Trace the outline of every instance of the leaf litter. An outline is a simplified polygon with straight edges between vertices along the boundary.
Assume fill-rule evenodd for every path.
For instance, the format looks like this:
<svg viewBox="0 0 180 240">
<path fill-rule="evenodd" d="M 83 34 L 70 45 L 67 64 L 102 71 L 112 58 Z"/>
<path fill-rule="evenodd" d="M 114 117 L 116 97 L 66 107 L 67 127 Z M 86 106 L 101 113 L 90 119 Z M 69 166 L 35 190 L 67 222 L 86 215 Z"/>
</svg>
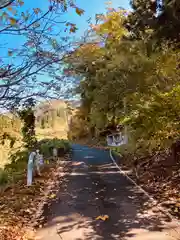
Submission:
<svg viewBox="0 0 180 240">
<path fill-rule="evenodd" d="M 40 206 L 46 204 L 47 198 L 50 201 L 56 198 L 56 195 L 53 190 L 53 185 L 60 182 L 56 180 L 59 176 L 59 171 L 58 164 L 53 163 L 48 165 L 44 170 L 42 176 L 38 177 L 35 177 L 32 186 L 28 187 L 26 184 L 26 173 L 25 171 L 21 179 L 12 185 L 10 185 L 3 189 L 0 189 L 0 240 L 34 240 L 35 234 L 34 236 L 35 231 L 33 225 L 36 220 L 39 216 L 38 210 Z M 62 170 L 62 163 L 61 165 L 61 172 Z"/>
</svg>

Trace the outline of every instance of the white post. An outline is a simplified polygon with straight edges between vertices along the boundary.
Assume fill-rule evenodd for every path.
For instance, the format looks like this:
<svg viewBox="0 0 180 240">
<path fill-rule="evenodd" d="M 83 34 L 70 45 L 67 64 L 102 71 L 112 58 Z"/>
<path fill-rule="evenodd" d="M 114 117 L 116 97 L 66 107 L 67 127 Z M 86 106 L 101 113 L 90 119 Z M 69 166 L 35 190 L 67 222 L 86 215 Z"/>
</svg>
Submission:
<svg viewBox="0 0 180 240">
<path fill-rule="evenodd" d="M 31 152 L 29 156 L 27 170 L 27 186 L 31 186 L 32 185 L 33 171 L 34 158 L 36 155 L 36 153 L 35 152 Z"/>
<path fill-rule="evenodd" d="M 53 148 L 53 159 L 56 160 L 58 156 L 58 152 L 57 148 Z"/>
</svg>

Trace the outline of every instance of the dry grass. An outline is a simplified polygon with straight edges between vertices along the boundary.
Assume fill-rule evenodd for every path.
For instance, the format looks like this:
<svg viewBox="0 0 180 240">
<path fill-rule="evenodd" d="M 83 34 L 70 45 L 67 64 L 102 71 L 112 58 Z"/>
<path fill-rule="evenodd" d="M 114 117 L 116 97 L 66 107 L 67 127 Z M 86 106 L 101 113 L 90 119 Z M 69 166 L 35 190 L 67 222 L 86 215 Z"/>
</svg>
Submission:
<svg viewBox="0 0 180 240">
<path fill-rule="evenodd" d="M 68 131 L 66 123 L 60 123 L 59 126 L 56 126 L 52 128 L 44 128 L 46 129 L 37 128 L 36 131 L 37 139 L 40 140 L 46 138 L 56 138 L 54 137 L 61 139 L 67 139 L 67 129 Z"/>
<path fill-rule="evenodd" d="M 9 131 L 9 132 L 12 136 L 16 137 L 16 141 L 12 149 L 10 146 L 10 141 L 8 140 L 5 141 L 3 145 L 1 143 L 0 146 L 0 168 L 3 168 L 5 164 L 9 163 L 10 159 L 10 155 L 17 151 L 18 148 L 19 150 L 22 146 L 22 138 L 20 132 L 18 133 L 17 131 L 16 133 L 12 132 Z M 0 130 L 1 132 L 1 128 Z"/>
<path fill-rule="evenodd" d="M 14 153 L 16 151 L 21 148 L 23 148 L 23 144 L 20 133 L 19 132 L 19 137 L 17 133 L 16 136 L 17 136 L 17 140 L 13 148 L 10 148 L 9 141 L 6 141 L 4 145 L 0 144 L 0 168 L 4 168 L 5 164 L 6 164 L 10 162 L 10 155 Z M 67 139 L 67 127 L 65 123 L 63 124 L 62 124 L 57 128 L 51 128 L 43 129 L 37 128 L 36 131 L 37 139 L 39 140 L 47 138 L 51 138 Z"/>
<path fill-rule="evenodd" d="M 20 145 L 20 143 L 16 144 L 16 146 L 12 149 L 7 145 L 9 144 L 1 145 L 0 146 L 0 168 L 3 168 L 5 164 L 9 163 L 10 159 L 9 161 L 10 154 L 14 152 Z"/>
</svg>

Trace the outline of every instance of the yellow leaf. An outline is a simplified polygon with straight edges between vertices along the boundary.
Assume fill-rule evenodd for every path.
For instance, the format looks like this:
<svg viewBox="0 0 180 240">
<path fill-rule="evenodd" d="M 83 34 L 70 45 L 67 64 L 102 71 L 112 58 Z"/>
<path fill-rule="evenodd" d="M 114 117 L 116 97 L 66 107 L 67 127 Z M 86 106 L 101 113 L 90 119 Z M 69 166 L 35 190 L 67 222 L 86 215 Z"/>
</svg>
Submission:
<svg viewBox="0 0 180 240">
<path fill-rule="evenodd" d="M 96 217 L 96 220 L 100 220 L 105 221 L 109 219 L 109 216 L 107 215 L 104 215 Z"/>
<path fill-rule="evenodd" d="M 110 0 L 109 2 L 105 2 L 105 5 L 112 5 L 112 2 Z"/>
<path fill-rule="evenodd" d="M 84 12 L 84 10 L 76 7 L 76 12 L 80 17 Z"/>
<path fill-rule="evenodd" d="M 55 198 L 57 196 L 54 194 L 52 194 L 48 197 L 51 199 Z"/>
<path fill-rule="evenodd" d="M 175 214 L 176 213 L 178 213 L 178 211 L 179 211 L 177 207 L 174 209 Z"/>
<path fill-rule="evenodd" d="M 15 25 L 17 22 L 17 20 L 13 18 L 8 19 L 10 20 L 10 24 L 13 25 Z"/>
</svg>

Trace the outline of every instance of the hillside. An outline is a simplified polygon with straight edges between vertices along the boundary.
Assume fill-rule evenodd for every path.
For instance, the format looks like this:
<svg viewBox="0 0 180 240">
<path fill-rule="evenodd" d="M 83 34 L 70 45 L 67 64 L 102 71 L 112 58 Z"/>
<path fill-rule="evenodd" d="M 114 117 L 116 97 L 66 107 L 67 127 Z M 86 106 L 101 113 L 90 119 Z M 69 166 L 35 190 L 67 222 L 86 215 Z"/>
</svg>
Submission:
<svg viewBox="0 0 180 240">
<path fill-rule="evenodd" d="M 49 101 L 43 102 L 42 103 L 38 105 L 35 112 L 36 120 L 36 128 L 37 136 L 39 139 L 44 138 L 58 137 L 59 138 L 67 138 L 66 134 L 67 130 L 67 125 L 66 121 L 67 121 L 66 113 L 67 105 L 65 101 L 59 100 L 53 100 Z"/>
<path fill-rule="evenodd" d="M 43 102 L 37 106 L 35 113 L 37 122 L 37 126 L 41 128 L 48 128 L 53 127 L 53 128 L 58 125 L 60 121 L 65 122 L 66 120 L 66 111 L 67 105 L 64 101 L 60 100 L 50 100 L 52 101 L 44 102 Z"/>
</svg>

